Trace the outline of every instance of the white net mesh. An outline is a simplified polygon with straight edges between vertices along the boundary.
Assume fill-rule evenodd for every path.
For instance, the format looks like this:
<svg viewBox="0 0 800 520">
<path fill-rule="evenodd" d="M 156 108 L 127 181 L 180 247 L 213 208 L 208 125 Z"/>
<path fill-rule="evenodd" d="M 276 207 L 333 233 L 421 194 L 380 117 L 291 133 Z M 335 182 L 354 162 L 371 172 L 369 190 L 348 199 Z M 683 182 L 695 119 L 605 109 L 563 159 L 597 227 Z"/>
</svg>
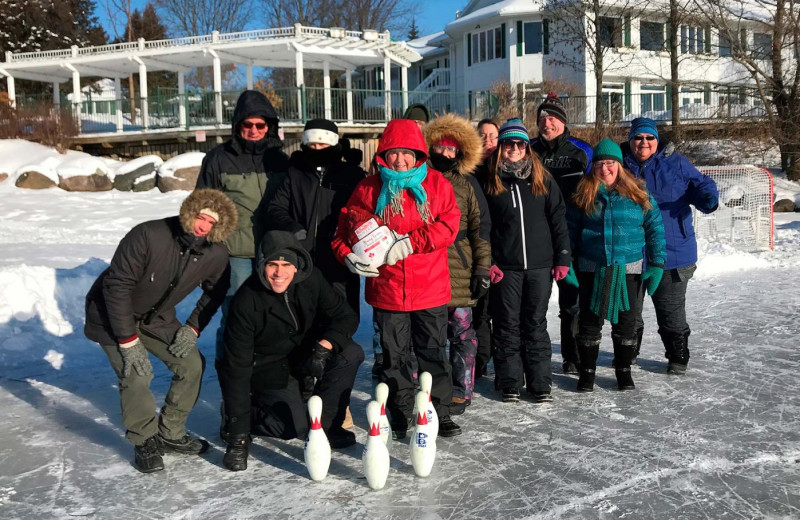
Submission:
<svg viewBox="0 0 800 520">
<path fill-rule="evenodd" d="M 733 166 L 698 166 L 699 171 L 711 177 L 716 183 L 719 191 L 719 208 L 712 214 L 706 215 L 694 209 L 694 226 L 698 237 L 711 241 L 729 244 L 748 251 L 763 250 L 771 250 L 773 246 L 773 179 L 768 170 L 750 165 L 735 165 Z"/>
</svg>

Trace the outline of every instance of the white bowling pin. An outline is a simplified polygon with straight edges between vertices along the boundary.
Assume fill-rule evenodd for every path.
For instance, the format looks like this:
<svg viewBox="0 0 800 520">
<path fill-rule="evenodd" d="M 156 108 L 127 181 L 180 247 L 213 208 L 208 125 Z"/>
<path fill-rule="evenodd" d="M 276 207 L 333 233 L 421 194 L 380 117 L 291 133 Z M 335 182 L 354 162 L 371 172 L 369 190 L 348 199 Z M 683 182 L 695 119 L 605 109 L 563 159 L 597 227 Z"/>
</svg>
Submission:
<svg viewBox="0 0 800 520">
<path fill-rule="evenodd" d="M 331 448 L 328 439 L 321 426 L 322 401 L 319 396 L 312 396 L 308 402 L 308 410 L 311 422 L 311 426 L 304 447 L 304 455 L 305 463 L 311 479 L 315 481 L 322 481 L 326 476 L 330 465 L 331 457 Z"/>
<path fill-rule="evenodd" d="M 376 401 L 370 401 L 367 406 L 367 417 L 370 428 L 368 437 L 362 455 L 363 470 L 369 487 L 374 490 L 379 490 L 384 487 L 387 479 L 390 467 L 390 456 L 387 447 L 381 439 L 380 422 L 380 413 L 381 405 Z"/>
<path fill-rule="evenodd" d="M 410 444 L 410 451 L 412 466 L 416 475 L 420 477 L 426 477 L 430 475 L 435 460 L 436 452 L 436 435 L 431 429 L 425 410 L 428 397 L 423 391 L 417 393 L 416 401 L 418 410 L 422 410 L 416 414 L 415 425 Z"/>
<path fill-rule="evenodd" d="M 375 393 L 375 399 L 380 405 L 380 419 L 379 426 L 381 434 L 380 435 L 388 450 L 391 450 L 392 438 L 392 430 L 386 414 L 386 404 L 389 394 L 389 386 L 385 383 L 380 383 L 376 386 Z"/>
<path fill-rule="evenodd" d="M 431 427 L 431 430 L 435 436 L 438 436 L 438 428 L 439 424 L 438 415 L 432 402 L 431 396 L 432 380 L 431 374 L 427 372 L 422 372 L 420 375 L 420 390 L 426 393 L 428 397 L 428 400 L 426 404 L 426 411 L 428 418 L 428 423 Z"/>
</svg>

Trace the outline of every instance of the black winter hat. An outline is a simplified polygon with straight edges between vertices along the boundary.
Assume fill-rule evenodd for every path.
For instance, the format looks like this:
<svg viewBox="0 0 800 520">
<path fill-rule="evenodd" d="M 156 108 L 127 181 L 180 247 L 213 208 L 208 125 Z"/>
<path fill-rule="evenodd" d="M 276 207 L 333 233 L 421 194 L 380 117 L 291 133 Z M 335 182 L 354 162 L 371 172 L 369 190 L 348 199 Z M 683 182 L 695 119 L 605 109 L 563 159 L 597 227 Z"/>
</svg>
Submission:
<svg viewBox="0 0 800 520">
<path fill-rule="evenodd" d="M 265 256 L 264 264 L 274 261 L 285 261 L 290 263 L 296 267 L 299 267 L 299 263 L 298 256 L 296 252 L 288 248 L 285 248 L 278 250 L 268 256 Z"/>
<path fill-rule="evenodd" d="M 417 104 L 413 104 L 408 107 L 404 113 L 402 119 L 408 119 L 418 121 L 423 121 L 427 124 L 430 120 L 430 112 L 424 104 L 419 103 Z"/>
<path fill-rule="evenodd" d="M 302 144 L 319 143 L 329 144 L 331 146 L 336 146 L 339 142 L 338 126 L 332 121 L 320 118 L 311 120 L 306 123 L 302 137 Z"/>
<path fill-rule="evenodd" d="M 565 124 L 567 124 L 567 116 L 565 108 L 562 102 L 556 93 L 552 92 L 548 94 L 548 95 L 545 101 L 540 104 L 537 109 L 537 120 L 542 117 L 542 113 L 555 117 L 560 120 Z"/>
</svg>

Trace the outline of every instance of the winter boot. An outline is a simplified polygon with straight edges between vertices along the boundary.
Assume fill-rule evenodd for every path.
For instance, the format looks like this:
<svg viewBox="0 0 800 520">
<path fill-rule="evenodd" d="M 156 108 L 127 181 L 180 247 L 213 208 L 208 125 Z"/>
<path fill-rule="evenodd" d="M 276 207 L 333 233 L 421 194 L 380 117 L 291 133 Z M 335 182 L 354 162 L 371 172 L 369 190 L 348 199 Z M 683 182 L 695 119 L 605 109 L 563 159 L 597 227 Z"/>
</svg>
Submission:
<svg viewBox="0 0 800 520">
<path fill-rule="evenodd" d="M 137 445 L 134 452 L 135 458 L 135 465 L 136 469 L 143 473 L 148 473 L 163 470 L 164 466 L 162 458 L 163 450 L 160 444 L 158 435 L 154 435 L 146 440 L 142 445 Z"/>
<path fill-rule="evenodd" d="M 209 448 L 209 443 L 203 439 L 196 439 L 187 434 L 179 439 L 169 439 L 163 436 L 159 433 L 159 440 L 163 449 L 182 454 L 193 455 L 197 455 L 205 453 Z"/>
<path fill-rule="evenodd" d="M 637 341 L 635 337 L 631 338 L 626 338 L 611 334 L 612 338 L 615 356 L 615 373 L 620 391 L 636 389 L 631 374 L 631 360 L 635 351 Z"/>
<path fill-rule="evenodd" d="M 677 333 L 669 331 L 659 331 L 665 346 L 665 355 L 668 360 L 668 366 L 667 371 L 669 374 L 682 375 L 686 372 L 690 355 L 688 345 L 689 330 L 684 333 Z"/>
<path fill-rule="evenodd" d="M 580 360 L 580 370 L 577 388 L 577 392 L 592 392 L 594 387 L 596 366 L 601 338 L 600 336 L 589 337 L 583 336 L 577 336 L 576 342 Z"/>
<path fill-rule="evenodd" d="M 228 436 L 228 445 L 223 459 L 223 463 L 226 468 L 231 471 L 242 471 L 247 469 L 247 461 L 249 453 L 249 449 L 251 442 L 251 438 L 249 434 L 233 434 Z"/>
</svg>

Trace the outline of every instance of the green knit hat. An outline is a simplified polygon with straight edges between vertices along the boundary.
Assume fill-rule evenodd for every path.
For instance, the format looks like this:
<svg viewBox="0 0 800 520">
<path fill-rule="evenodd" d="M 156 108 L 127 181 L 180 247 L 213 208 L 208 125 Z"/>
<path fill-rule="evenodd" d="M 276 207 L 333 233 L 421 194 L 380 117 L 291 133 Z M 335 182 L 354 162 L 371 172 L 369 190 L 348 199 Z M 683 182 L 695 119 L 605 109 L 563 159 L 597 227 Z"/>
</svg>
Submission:
<svg viewBox="0 0 800 520">
<path fill-rule="evenodd" d="M 623 161 L 622 153 L 620 147 L 613 141 L 611 139 L 605 138 L 596 145 L 593 150 L 593 162 L 605 160 L 614 160 L 620 163 L 624 162 Z"/>
</svg>

